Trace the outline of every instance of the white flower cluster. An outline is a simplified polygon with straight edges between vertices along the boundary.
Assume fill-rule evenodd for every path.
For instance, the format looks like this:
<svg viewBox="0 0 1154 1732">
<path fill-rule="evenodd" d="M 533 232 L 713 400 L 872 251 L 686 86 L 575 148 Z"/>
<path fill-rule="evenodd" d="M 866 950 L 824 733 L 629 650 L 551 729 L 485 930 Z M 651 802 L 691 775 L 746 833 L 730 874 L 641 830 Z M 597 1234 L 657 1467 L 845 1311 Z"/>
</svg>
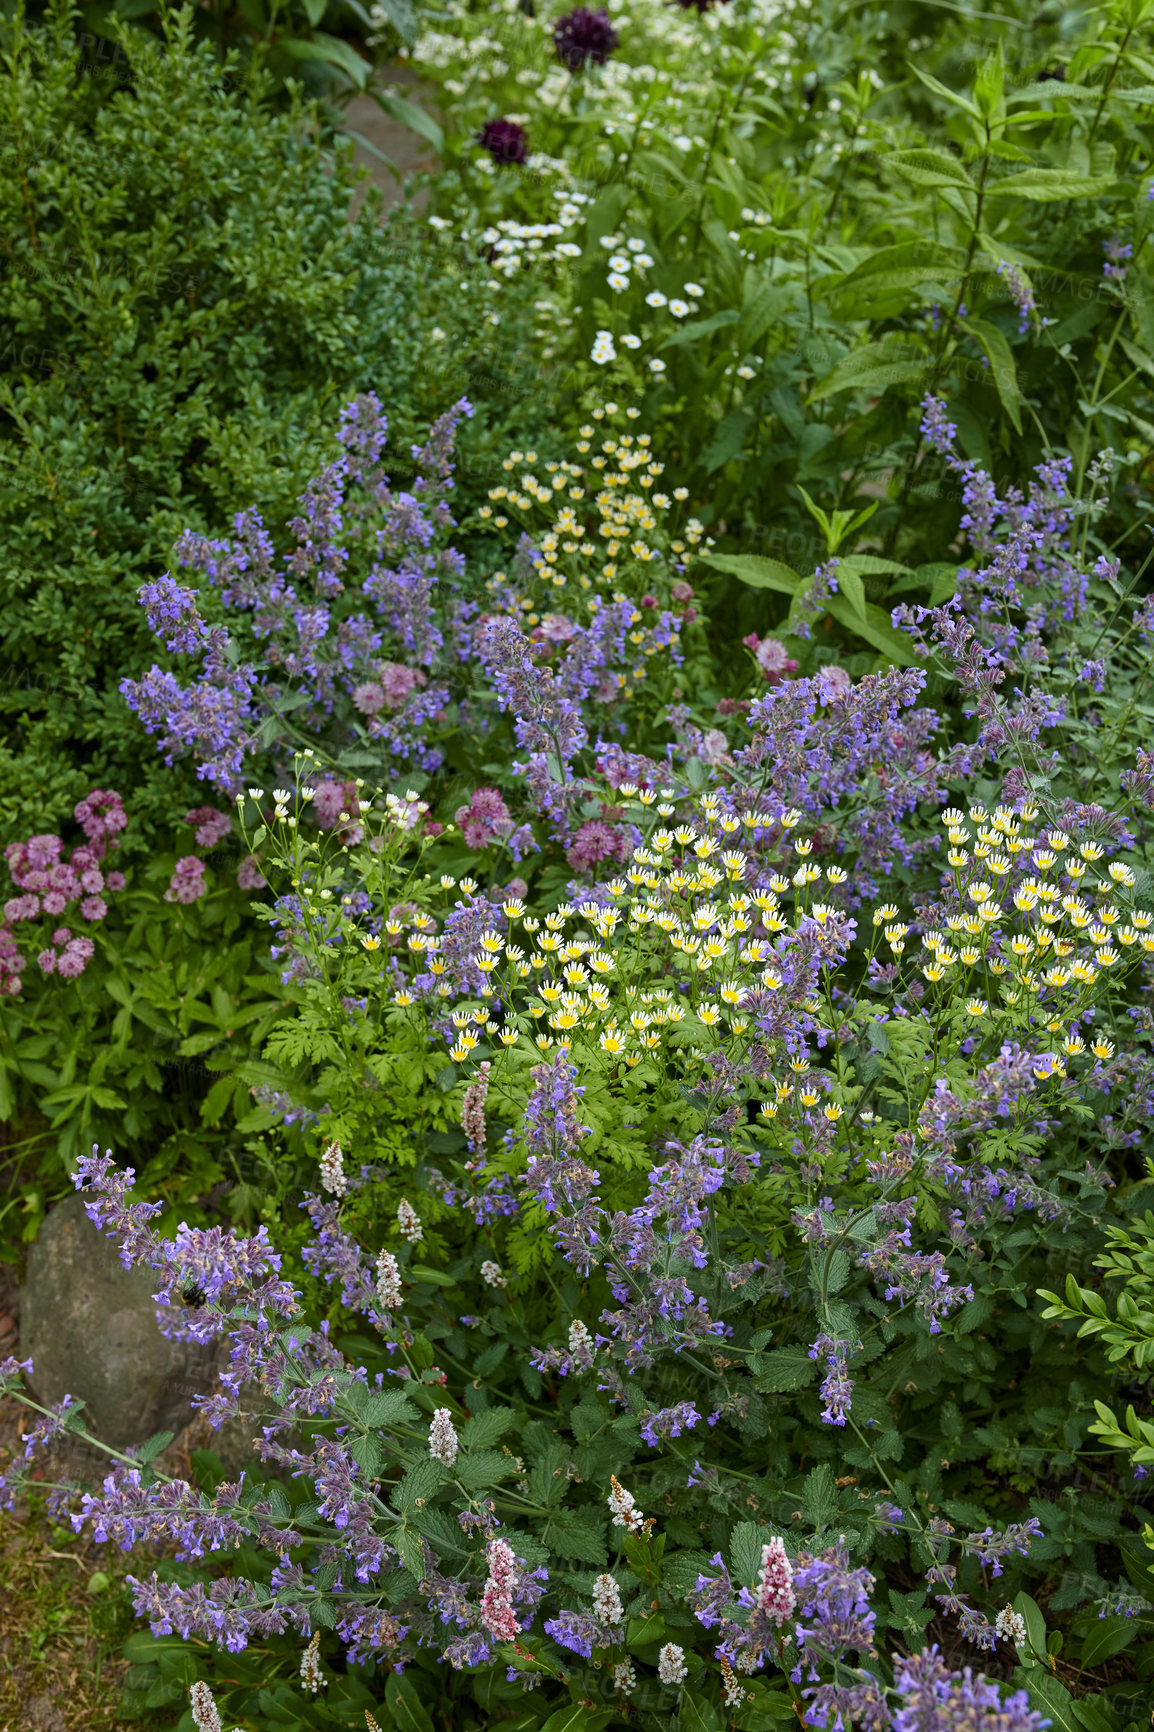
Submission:
<svg viewBox="0 0 1154 1732">
<path fill-rule="evenodd" d="M 339 1141 L 334 1140 L 322 1153 L 320 1164 L 320 1180 L 322 1188 L 338 1198 L 346 1195 L 347 1183 L 343 1168 L 343 1152 Z"/>
<path fill-rule="evenodd" d="M 636 1532 L 643 1526 L 644 1518 L 631 1493 L 622 1487 L 616 1477 L 611 1475 L 611 1491 L 607 1500 L 615 1527 L 623 1527 L 632 1532 Z"/>
<path fill-rule="evenodd" d="M 376 1266 L 376 1291 L 379 1302 L 384 1309 L 390 1311 L 397 1309 L 401 1303 L 400 1274 L 396 1258 L 387 1249 L 383 1249 L 378 1256 Z"/>
<path fill-rule="evenodd" d="M 1012 1641 L 1019 1647 L 1025 1645 L 1028 1633 L 1024 1618 L 1008 1603 L 996 1618 L 994 1628 L 996 1636 L 1001 1639 Z"/>
<path fill-rule="evenodd" d="M 419 1217 L 407 1199 L 402 1198 L 398 1204 L 397 1211 L 398 1227 L 403 1238 L 408 1242 L 414 1244 L 420 1242 L 423 1236 L 423 1228 Z"/>
<path fill-rule="evenodd" d="M 584 217 L 583 207 L 590 201 L 584 193 L 557 190 L 554 194 L 558 207 L 555 222 L 525 224 L 504 218 L 484 230 L 480 239 L 493 250 L 492 268 L 506 278 L 516 275 L 522 266 L 544 261 L 551 262 L 579 258 L 582 248 L 572 239 L 562 240 L 552 247 L 548 244 L 573 230 Z"/>
<path fill-rule="evenodd" d="M 317 1695 L 323 1680 L 318 1660 L 320 1636 L 320 1631 L 316 1630 L 313 1635 L 301 1659 L 300 1673 L 302 1688 L 306 1693 Z"/>
<path fill-rule="evenodd" d="M 619 1624 L 623 1621 L 624 1613 L 618 1585 L 610 1573 L 603 1573 L 596 1578 L 593 1591 L 593 1607 L 595 1614 L 601 1623 L 612 1626 Z"/>
<path fill-rule="evenodd" d="M 675 1643 L 670 1642 L 665 1644 L 659 1651 L 658 1664 L 658 1675 L 661 1682 L 668 1684 L 679 1684 L 686 1678 L 688 1669 L 685 1662 L 684 1650 Z"/>
<path fill-rule="evenodd" d="M 429 1440 L 429 1455 L 451 1469 L 458 1455 L 459 1441 L 452 1420 L 451 1411 L 446 1408 L 439 1408 L 434 1413 L 430 1427 Z"/>
<path fill-rule="evenodd" d="M 480 1274 L 487 1285 L 499 1289 L 507 1288 L 507 1279 L 499 1264 L 495 1260 L 487 1259 L 480 1265 Z"/>
</svg>

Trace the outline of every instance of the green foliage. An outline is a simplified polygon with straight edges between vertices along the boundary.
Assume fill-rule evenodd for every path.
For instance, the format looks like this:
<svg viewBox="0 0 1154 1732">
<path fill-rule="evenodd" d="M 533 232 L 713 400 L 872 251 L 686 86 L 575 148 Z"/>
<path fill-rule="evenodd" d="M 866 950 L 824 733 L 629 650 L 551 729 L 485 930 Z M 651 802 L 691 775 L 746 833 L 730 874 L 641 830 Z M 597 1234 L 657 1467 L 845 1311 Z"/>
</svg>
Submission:
<svg viewBox="0 0 1154 1732">
<path fill-rule="evenodd" d="M 283 114 L 271 111 L 267 78 L 239 87 L 193 33 L 191 10 L 171 21 L 164 48 L 137 44 L 135 83 L 109 92 L 79 76 L 73 14 L 61 0 L 41 28 L 16 20 L 0 28 L 0 97 L 6 170 L 0 181 L 0 223 L 8 267 L 0 284 L 0 528 L 8 561 L 0 618 L 0 824 L 43 830 L 93 785 L 120 787 L 150 835 L 173 824 L 194 801 L 192 779 L 165 769 L 118 693 L 119 680 L 148 669 L 155 653 L 135 592 L 170 566 L 173 540 L 187 527 L 216 533 L 238 510 L 258 502 L 270 531 L 284 524 L 331 438 L 336 412 L 356 390 L 376 388 L 388 405 L 393 447 L 400 453 L 451 400 L 428 354 L 442 344 L 465 371 L 485 365 L 467 264 L 428 295 L 427 266 L 406 213 L 386 224 L 371 194 L 353 223 L 347 220 L 354 177 L 348 149 L 326 150 L 299 89 Z M 470 460 L 486 485 L 495 437 L 505 449 L 509 415 L 533 406 L 495 390 L 481 398 L 464 469 L 467 502 Z M 524 321 L 511 311 L 506 338 L 512 360 Z"/>
<path fill-rule="evenodd" d="M 1065 446 L 1075 455 L 1074 493 L 1087 500 L 1092 453 L 1109 443 L 1128 460 L 1110 486 L 1109 542 L 1137 544 L 1141 514 L 1132 479 L 1149 464 L 1154 430 L 1154 308 L 1146 263 L 1154 212 L 1139 114 L 1150 61 L 1138 43 L 1150 6 L 1111 6 L 1055 27 L 1046 15 L 959 20 L 935 7 L 923 33 L 882 11 L 817 5 L 787 16 L 728 6 L 702 17 L 653 3 L 633 6 L 608 67 L 565 83 L 541 35 L 517 17 L 463 12 L 419 38 L 411 56 L 423 76 L 453 90 L 445 167 L 433 194 L 454 242 L 495 222 L 546 221 L 563 198 L 586 200 L 564 237 L 575 257 L 547 269 L 522 247 L 494 264 L 497 283 L 539 282 L 542 348 L 589 404 L 610 395 L 636 403 L 719 548 L 765 563 L 730 572 L 772 590 L 771 561 L 804 575 L 837 548 L 905 561 L 864 572 L 860 604 L 830 608 L 840 640 L 892 654 L 891 598 L 928 599 L 932 564 L 950 559 L 963 503 L 955 481 L 941 479 L 917 429 L 926 393 L 944 396 L 966 457 L 1011 478 Z M 478 124 L 493 113 L 521 114 L 537 162 L 566 161 L 565 177 L 490 169 L 472 142 Z M 766 610 L 732 581 L 716 594 L 714 659 Z M 1134 248 L 1128 265 L 1103 276 L 1113 241 Z M 613 335 L 616 360 L 590 359 L 597 331 Z M 1019 317 L 1010 271 L 1037 305 Z"/>
</svg>

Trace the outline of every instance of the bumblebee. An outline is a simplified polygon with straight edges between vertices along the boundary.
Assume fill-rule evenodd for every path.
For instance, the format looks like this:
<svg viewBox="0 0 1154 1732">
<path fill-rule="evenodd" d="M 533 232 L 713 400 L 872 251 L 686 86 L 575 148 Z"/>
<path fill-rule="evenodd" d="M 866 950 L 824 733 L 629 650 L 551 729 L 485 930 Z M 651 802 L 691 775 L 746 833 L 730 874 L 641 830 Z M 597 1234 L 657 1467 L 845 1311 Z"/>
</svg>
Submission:
<svg viewBox="0 0 1154 1732">
<path fill-rule="evenodd" d="M 201 1308 L 207 1301 L 207 1294 L 204 1288 L 194 1281 L 189 1281 L 180 1292 L 180 1303 L 187 1308 Z"/>
</svg>

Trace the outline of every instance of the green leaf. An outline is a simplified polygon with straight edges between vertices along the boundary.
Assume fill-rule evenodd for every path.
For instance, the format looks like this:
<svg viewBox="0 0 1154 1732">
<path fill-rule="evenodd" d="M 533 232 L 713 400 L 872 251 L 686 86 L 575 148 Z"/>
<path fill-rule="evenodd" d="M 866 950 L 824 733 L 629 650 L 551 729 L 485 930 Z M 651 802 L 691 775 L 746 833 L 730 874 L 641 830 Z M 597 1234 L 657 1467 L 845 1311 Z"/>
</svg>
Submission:
<svg viewBox="0 0 1154 1732">
<path fill-rule="evenodd" d="M 456 1285 L 455 1277 L 424 1265 L 411 1265 L 406 1273 L 413 1282 L 423 1282 L 442 1287 L 450 1287 Z"/>
<path fill-rule="evenodd" d="M 614 1710 L 595 1710 L 580 1704 L 571 1703 L 551 1713 L 541 1728 L 541 1732 L 600 1732 L 614 1716 Z"/>
<path fill-rule="evenodd" d="M 386 1701 L 397 1732 L 434 1732 L 431 1716 L 419 1696 L 414 1684 L 407 1674 L 393 1672 L 389 1675 L 386 1685 Z"/>
<path fill-rule="evenodd" d="M 558 1556 L 601 1567 L 606 1563 L 608 1554 L 603 1536 L 570 1510 L 558 1509 L 551 1512 L 542 1536 L 545 1544 Z"/>
<path fill-rule="evenodd" d="M 882 609 L 866 603 L 864 615 L 858 612 L 846 601 L 837 596 L 831 596 L 824 604 L 826 610 L 840 623 L 863 639 L 896 666 L 918 666 L 918 659 L 913 650 L 911 640 L 893 627 L 887 614 Z"/>
<path fill-rule="evenodd" d="M 964 329 L 976 337 L 986 354 L 999 397 L 1016 431 L 1020 434 L 1022 430 L 1020 411 L 1021 399 L 1013 355 L 1006 338 L 997 327 L 985 320 L 973 318 L 961 322 Z"/>
<path fill-rule="evenodd" d="M 659 346 L 663 350 L 693 342 L 717 330 L 738 323 L 741 317 L 740 313 L 732 309 L 728 309 L 719 312 L 705 319 L 695 321 L 680 327 Z"/>
<path fill-rule="evenodd" d="M 910 69 L 922 84 L 952 105 L 962 109 L 976 119 L 980 119 L 980 113 L 976 104 L 960 93 L 952 90 L 911 61 L 907 63 Z"/>
<path fill-rule="evenodd" d="M 1025 1674 L 1024 1679 L 1028 1692 L 1031 1706 L 1041 1711 L 1053 1721 L 1049 1732 L 1084 1732 L 1084 1728 L 1077 1715 L 1077 1706 L 1069 1691 L 1057 1678 L 1040 1667 L 1032 1667 Z"/>
<path fill-rule="evenodd" d="M 755 418 L 754 408 L 746 403 L 738 405 L 725 416 L 718 427 L 704 454 L 706 472 L 712 474 L 738 455 Z"/>
<path fill-rule="evenodd" d="M 730 1555 L 734 1581 L 743 1586 L 751 1587 L 755 1584 L 761 1567 L 762 1549 L 769 1535 L 756 1523 L 745 1521 L 736 1525 L 730 1536 Z"/>
<path fill-rule="evenodd" d="M 1136 1620 L 1114 1616 L 1096 1620 L 1091 1625 L 1082 1645 L 1080 1664 L 1084 1667 L 1096 1667 L 1124 1649 L 1139 1634 Z"/>
<path fill-rule="evenodd" d="M 754 1374 L 755 1386 L 761 1391 L 782 1392 L 796 1390 L 811 1382 L 817 1374 L 816 1362 L 810 1360 L 803 1348 L 774 1349 L 766 1354 L 758 1354 L 751 1357 L 751 1369 Z"/>
<path fill-rule="evenodd" d="M 143 1464 L 148 1464 L 163 1452 L 173 1440 L 175 1434 L 170 1431 L 161 1431 L 149 1438 L 140 1448 L 137 1453 L 137 1459 Z"/>
<path fill-rule="evenodd" d="M 954 187 L 976 192 L 972 179 L 960 161 L 946 152 L 929 149 L 917 149 L 891 153 L 883 158 L 884 164 L 918 185 L 930 187 Z"/>
<path fill-rule="evenodd" d="M 754 555 L 706 554 L 696 556 L 700 562 L 737 577 L 750 587 L 768 589 L 793 596 L 806 580 L 782 562 Z"/>
<path fill-rule="evenodd" d="M 323 32 L 315 32 L 311 38 L 281 37 L 277 38 L 277 46 L 295 58 L 306 61 L 317 61 L 334 66 L 343 72 L 357 90 L 364 88 L 372 67 L 346 41 Z M 378 101 L 382 101 L 382 93 L 373 90 L 370 94 Z"/>
<path fill-rule="evenodd" d="M 853 349 L 809 394 L 808 403 L 815 403 L 842 390 L 853 389 L 881 392 L 890 385 L 920 379 L 926 371 L 929 363 L 926 353 L 906 340 L 888 338 Z"/>
<path fill-rule="evenodd" d="M 1110 191 L 1115 183 L 1114 175 L 1098 176 L 1074 174 L 1062 169 L 1032 168 L 991 182 L 986 189 L 986 199 L 1018 197 L 1037 202 L 1048 202 L 1095 197 Z"/>
<path fill-rule="evenodd" d="M 956 276 L 963 262 L 963 255 L 956 250 L 928 241 L 910 241 L 882 248 L 858 265 L 849 275 L 833 286 L 832 293 L 839 298 L 851 293 L 864 302 L 918 285 L 934 277 L 950 279 Z"/>
<path fill-rule="evenodd" d="M 708 1699 L 696 1692 L 683 1687 L 680 1692 L 677 1722 L 679 1732 L 720 1732 L 722 1721 L 719 1711 Z"/>
<path fill-rule="evenodd" d="M 383 111 L 396 121 L 425 138 L 438 154 L 442 154 L 444 149 L 444 137 L 441 127 L 431 117 L 409 100 L 390 91 L 374 87 L 367 92 Z"/>
<path fill-rule="evenodd" d="M 664 1618 L 659 1612 L 648 1611 L 642 1616 L 630 1619 L 627 1629 L 626 1646 L 632 1653 L 640 1649 L 648 1649 L 665 1643 L 669 1636 Z"/>
</svg>

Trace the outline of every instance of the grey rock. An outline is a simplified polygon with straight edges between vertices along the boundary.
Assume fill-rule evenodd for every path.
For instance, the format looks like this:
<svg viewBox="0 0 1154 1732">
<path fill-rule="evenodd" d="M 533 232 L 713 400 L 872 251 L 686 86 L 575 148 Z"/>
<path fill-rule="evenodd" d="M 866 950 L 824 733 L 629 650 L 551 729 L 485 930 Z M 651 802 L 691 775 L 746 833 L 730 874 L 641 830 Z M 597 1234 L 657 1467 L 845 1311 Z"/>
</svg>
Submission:
<svg viewBox="0 0 1154 1732">
<path fill-rule="evenodd" d="M 152 1295 L 159 1283 L 156 1272 L 144 1266 L 125 1271 L 115 1243 L 89 1221 L 79 1192 L 49 1212 L 28 1255 L 26 1281 L 21 1294 L 21 1357 L 33 1359 L 32 1391 L 46 1405 L 55 1404 L 67 1393 L 86 1402 L 85 1422 L 90 1433 L 118 1449 L 140 1444 L 159 1431 L 180 1432 L 193 1418 L 192 1395 L 212 1393 L 221 1346 L 172 1342 L 159 1332 Z"/>
</svg>

